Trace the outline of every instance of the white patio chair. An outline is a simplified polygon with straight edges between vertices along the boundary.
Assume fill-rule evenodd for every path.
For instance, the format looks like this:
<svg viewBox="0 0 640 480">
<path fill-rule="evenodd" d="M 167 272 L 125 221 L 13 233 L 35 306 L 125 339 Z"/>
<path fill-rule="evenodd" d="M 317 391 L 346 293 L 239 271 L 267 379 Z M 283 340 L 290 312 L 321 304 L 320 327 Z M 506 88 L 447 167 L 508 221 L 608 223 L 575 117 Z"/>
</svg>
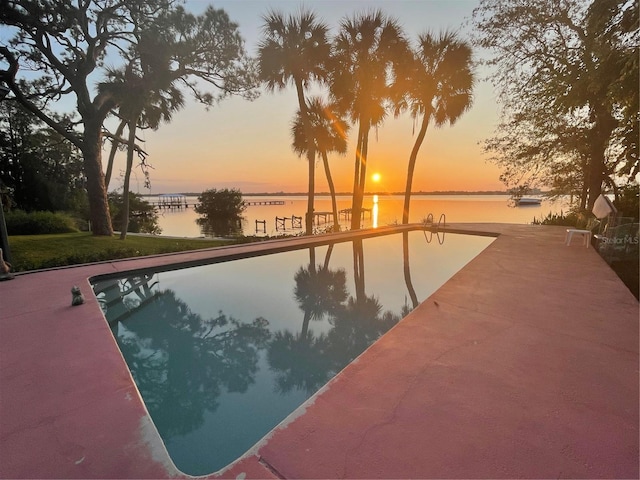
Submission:
<svg viewBox="0 0 640 480">
<path fill-rule="evenodd" d="M 593 231 L 596 227 L 600 225 L 600 220 L 610 215 L 615 215 L 617 210 L 610 200 L 602 194 L 595 201 L 592 211 L 596 218 L 589 220 L 585 229 L 567 228 L 565 236 L 565 245 L 568 246 L 570 245 L 574 235 L 580 236 L 583 241 L 585 246 L 589 248 Z"/>
<path fill-rule="evenodd" d="M 581 229 L 571 228 L 566 229 L 565 241 L 565 245 L 569 246 L 574 236 L 579 236 L 586 247 L 589 248 L 591 242 L 591 238 L 593 231 L 600 223 L 600 221 L 596 219 L 590 219 L 585 229 Z"/>
</svg>

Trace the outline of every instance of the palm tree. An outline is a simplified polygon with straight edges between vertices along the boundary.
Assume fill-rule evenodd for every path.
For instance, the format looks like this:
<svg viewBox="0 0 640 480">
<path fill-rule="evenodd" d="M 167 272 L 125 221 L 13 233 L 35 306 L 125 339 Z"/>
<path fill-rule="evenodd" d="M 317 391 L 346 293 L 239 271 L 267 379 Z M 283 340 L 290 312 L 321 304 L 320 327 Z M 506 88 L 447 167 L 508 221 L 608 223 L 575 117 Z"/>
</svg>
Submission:
<svg viewBox="0 0 640 480">
<path fill-rule="evenodd" d="M 117 131 L 117 137 L 113 139 L 112 152 L 113 156 L 125 124 L 128 129 L 126 169 L 123 184 L 123 206 L 120 239 L 126 239 L 129 216 L 129 185 L 135 151 L 141 152 L 136 143 L 136 132 L 138 128 L 147 128 L 158 129 L 162 121 L 169 122 L 173 113 L 183 106 L 184 101 L 182 93 L 174 84 L 176 78 L 170 67 L 170 56 L 169 51 L 160 38 L 147 33 L 138 40 L 136 52 L 124 71 L 108 71 L 108 82 L 101 83 L 100 88 L 109 89 L 114 96 L 120 100 L 118 115 L 121 121 Z M 112 159 L 110 155 L 109 168 L 112 164 Z"/>
<path fill-rule="evenodd" d="M 301 118 L 305 136 L 309 139 L 313 138 L 312 130 L 308 117 L 308 108 L 304 93 L 309 83 L 314 80 L 323 81 L 326 76 L 325 66 L 330 54 L 330 45 L 327 38 L 328 28 L 324 23 L 317 20 L 315 14 L 301 10 L 297 17 L 292 15 L 286 17 L 281 13 L 272 11 L 263 16 L 263 40 L 259 43 L 258 60 L 260 77 L 270 91 L 284 89 L 291 82 L 295 85 Z M 314 191 L 315 187 L 315 146 L 313 141 L 308 141 L 309 148 L 307 150 L 309 185 L 308 204 L 305 225 L 307 235 L 311 235 L 313 230 Z"/>
<path fill-rule="evenodd" d="M 308 111 L 313 137 L 314 149 L 321 154 L 331 196 L 334 223 L 333 230 L 340 231 L 338 215 L 335 188 L 331 174 L 328 159 L 328 152 L 334 152 L 345 155 L 347 148 L 347 134 L 349 127 L 345 121 L 338 116 L 334 105 L 325 105 L 319 97 L 314 97 L 309 100 Z M 304 129 L 302 115 L 298 110 L 292 129 L 294 151 L 300 156 L 307 152 L 308 144 Z"/>
<path fill-rule="evenodd" d="M 105 185 L 108 190 L 112 174 L 113 166 L 115 159 L 116 154 L 119 148 L 122 143 L 121 137 L 127 124 L 127 119 L 121 119 L 116 131 L 111 138 L 111 147 L 106 169 L 105 172 Z"/>
<path fill-rule="evenodd" d="M 393 86 L 397 67 L 407 62 L 410 56 L 410 51 L 399 24 L 394 20 L 387 18 L 380 10 L 350 19 L 344 19 L 334 43 L 334 54 L 332 60 L 331 93 L 340 111 L 348 115 L 353 123 L 358 123 L 358 129 L 354 173 L 352 216 L 351 229 L 359 229 L 360 225 L 368 154 L 368 135 L 371 128 L 380 125 L 386 116 L 386 104 L 393 96 Z"/>
<path fill-rule="evenodd" d="M 304 313 L 303 324 L 301 332 L 303 337 L 307 334 L 310 320 L 321 320 L 327 314 L 332 317 L 347 298 L 346 279 L 346 273 L 344 269 L 337 269 L 333 270 L 329 268 L 326 260 L 324 265 L 315 265 L 315 247 L 310 247 L 310 264 L 306 267 L 300 267 L 294 277 L 295 284 L 294 297 L 300 308 Z"/>
<path fill-rule="evenodd" d="M 453 125 L 462 114 L 469 109 L 472 103 L 472 94 L 474 83 L 474 75 L 472 69 L 472 48 L 465 42 L 458 39 L 456 34 L 445 31 L 437 38 L 429 33 L 420 35 L 413 68 L 409 74 L 406 104 L 401 104 L 396 114 L 406 106 L 414 119 L 422 118 L 420 129 L 410 155 L 408 167 L 403 214 L 403 224 L 408 223 L 412 183 L 418 151 L 422 144 L 431 121 L 437 128 L 447 123 Z"/>
</svg>

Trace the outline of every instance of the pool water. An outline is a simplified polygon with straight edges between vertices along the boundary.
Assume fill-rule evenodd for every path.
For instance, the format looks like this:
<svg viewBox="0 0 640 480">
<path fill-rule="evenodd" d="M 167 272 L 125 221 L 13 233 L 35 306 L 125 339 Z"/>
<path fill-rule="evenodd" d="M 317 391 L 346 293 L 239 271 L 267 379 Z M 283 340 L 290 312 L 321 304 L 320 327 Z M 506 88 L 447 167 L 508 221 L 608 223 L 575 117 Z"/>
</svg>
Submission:
<svg viewBox="0 0 640 480">
<path fill-rule="evenodd" d="M 175 270 L 150 273 L 139 272 L 125 278 L 96 280 L 92 285 L 153 420 L 176 466 L 189 475 L 203 475 L 218 471 L 237 459 L 410 311 L 492 242 L 492 238 L 449 234 L 445 237 L 418 230 Z"/>
</svg>

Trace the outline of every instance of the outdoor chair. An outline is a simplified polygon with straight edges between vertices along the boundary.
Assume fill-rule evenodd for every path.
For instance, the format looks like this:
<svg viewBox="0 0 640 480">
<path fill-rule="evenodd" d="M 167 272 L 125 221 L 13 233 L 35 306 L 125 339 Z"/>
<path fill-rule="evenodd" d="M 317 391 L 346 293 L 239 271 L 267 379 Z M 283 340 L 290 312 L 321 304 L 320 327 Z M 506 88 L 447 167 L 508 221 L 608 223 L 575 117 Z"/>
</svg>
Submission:
<svg viewBox="0 0 640 480">
<path fill-rule="evenodd" d="M 596 219 L 590 219 L 585 229 L 581 229 L 571 228 L 566 229 L 565 242 L 566 246 L 570 245 L 574 235 L 579 235 L 587 248 L 589 248 L 591 241 L 592 234 L 594 229 L 600 225 L 600 221 Z"/>
<path fill-rule="evenodd" d="M 594 214 L 595 218 L 590 219 L 584 229 L 568 228 L 565 235 L 565 245 L 568 246 L 570 245 L 574 235 L 579 235 L 583 240 L 586 247 L 589 248 L 593 232 L 600 224 L 602 219 L 616 215 L 617 210 L 610 200 L 602 194 L 595 200 L 592 212 Z"/>
</svg>

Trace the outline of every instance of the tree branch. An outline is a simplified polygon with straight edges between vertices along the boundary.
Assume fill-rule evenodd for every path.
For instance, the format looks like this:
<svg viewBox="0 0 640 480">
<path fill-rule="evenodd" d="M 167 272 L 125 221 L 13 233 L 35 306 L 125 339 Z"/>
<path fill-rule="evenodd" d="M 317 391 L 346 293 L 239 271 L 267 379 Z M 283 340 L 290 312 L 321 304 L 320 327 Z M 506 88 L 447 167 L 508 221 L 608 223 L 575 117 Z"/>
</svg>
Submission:
<svg viewBox="0 0 640 480">
<path fill-rule="evenodd" d="M 82 138 L 78 135 L 70 131 L 57 121 L 45 113 L 26 97 L 20 89 L 15 80 L 19 67 L 17 59 L 7 47 L 0 46 L 0 54 L 6 59 L 9 64 L 9 70 L 0 70 L 0 80 L 4 82 L 11 90 L 18 102 L 30 112 L 76 146 L 81 149 L 82 143 Z"/>
</svg>

